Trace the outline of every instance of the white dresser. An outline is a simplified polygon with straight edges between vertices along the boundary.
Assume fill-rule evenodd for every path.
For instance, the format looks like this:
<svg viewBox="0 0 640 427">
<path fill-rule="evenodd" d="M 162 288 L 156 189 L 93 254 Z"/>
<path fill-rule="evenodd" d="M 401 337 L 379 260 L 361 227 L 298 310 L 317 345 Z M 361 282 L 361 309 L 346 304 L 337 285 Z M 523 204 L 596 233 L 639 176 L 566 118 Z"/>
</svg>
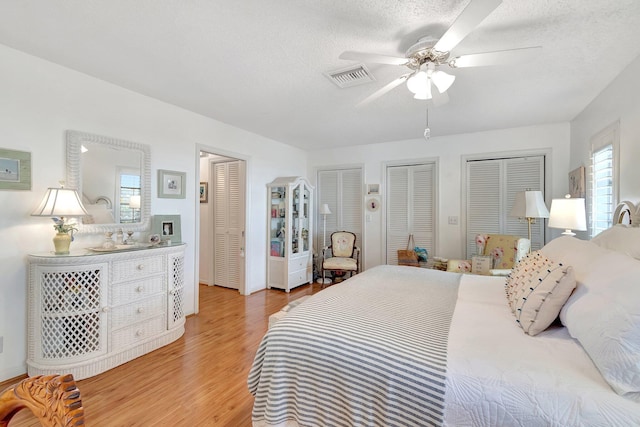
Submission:
<svg viewBox="0 0 640 427">
<path fill-rule="evenodd" d="M 28 375 L 45 375 L 57 373 L 72 373 L 77 380 L 93 376 L 168 344 L 183 335 L 185 318 L 183 309 L 184 287 L 184 244 L 105 253 L 81 251 L 64 256 L 56 256 L 49 253 L 29 255 L 28 324 Z"/>
</svg>

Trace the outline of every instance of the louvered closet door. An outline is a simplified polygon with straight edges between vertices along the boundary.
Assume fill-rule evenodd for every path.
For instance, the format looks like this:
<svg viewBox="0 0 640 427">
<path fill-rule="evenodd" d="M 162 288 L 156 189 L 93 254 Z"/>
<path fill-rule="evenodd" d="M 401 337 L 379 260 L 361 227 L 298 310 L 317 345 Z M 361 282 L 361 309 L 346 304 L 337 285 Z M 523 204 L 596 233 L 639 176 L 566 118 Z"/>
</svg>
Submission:
<svg viewBox="0 0 640 427">
<path fill-rule="evenodd" d="M 356 245 L 363 249 L 362 230 L 362 218 L 363 212 L 362 191 L 363 187 L 362 178 L 362 169 L 327 170 L 319 171 L 317 180 L 318 210 L 326 203 L 330 207 L 332 214 L 327 215 L 325 236 L 327 246 L 330 245 L 330 234 L 335 231 L 349 231 L 356 234 Z M 323 218 L 319 213 L 316 217 L 317 221 L 316 246 L 318 253 L 321 253 L 323 242 Z"/>
<path fill-rule="evenodd" d="M 475 236 L 479 234 L 511 234 L 528 237 L 528 229 L 527 222 L 509 216 L 512 207 L 514 202 L 516 193 L 527 190 L 539 190 L 544 192 L 544 156 L 531 156 L 529 157 L 477 160 L 467 162 L 467 190 L 466 199 L 467 203 L 466 222 L 466 257 L 470 257 L 476 253 Z M 544 245 L 544 220 L 539 219 L 536 224 L 532 224 L 532 250 L 538 249 Z"/>
<path fill-rule="evenodd" d="M 214 196 L 214 284 L 235 289 L 239 289 L 241 282 L 241 270 L 240 255 L 242 244 L 242 237 L 244 221 L 244 164 L 240 161 L 235 162 L 219 163 L 214 164 Z"/>
<path fill-rule="evenodd" d="M 433 164 L 424 165 L 400 166 L 391 166 L 387 168 L 387 203 L 386 252 L 387 264 L 397 264 L 397 250 L 406 248 L 409 235 L 413 233 L 415 245 L 426 248 L 431 255 L 435 250 L 435 168 Z"/>
</svg>

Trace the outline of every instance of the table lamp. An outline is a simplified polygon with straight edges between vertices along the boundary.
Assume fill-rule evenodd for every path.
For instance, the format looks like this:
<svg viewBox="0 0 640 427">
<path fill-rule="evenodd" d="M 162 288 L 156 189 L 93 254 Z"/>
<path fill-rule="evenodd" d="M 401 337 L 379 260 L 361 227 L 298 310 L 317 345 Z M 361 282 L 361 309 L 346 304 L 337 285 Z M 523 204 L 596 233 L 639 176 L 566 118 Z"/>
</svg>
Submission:
<svg viewBox="0 0 640 427">
<path fill-rule="evenodd" d="M 528 223 L 528 237 L 531 242 L 531 224 L 536 222 L 536 218 L 549 218 L 549 211 L 545 204 L 542 192 L 537 190 L 536 191 L 528 190 L 516 193 L 516 195 L 512 209 L 510 213 L 511 217 L 525 218 Z"/>
<path fill-rule="evenodd" d="M 76 190 L 64 188 L 62 184 L 60 188 L 48 188 L 42 201 L 38 207 L 32 212 L 31 216 L 48 217 L 52 217 L 55 223 L 54 228 L 57 233 L 53 239 L 56 255 L 68 254 L 73 231 L 77 230 L 74 224 L 69 223 L 67 218 L 70 217 L 89 215 L 84 207 Z"/>
<path fill-rule="evenodd" d="M 552 199 L 551 210 L 548 226 L 551 228 L 556 228 L 565 229 L 562 235 L 576 236 L 572 230 L 584 231 L 587 230 L 586 221 L 585 198 L 571 198 L 568 194 L 562 199 Z"/>
</svg>

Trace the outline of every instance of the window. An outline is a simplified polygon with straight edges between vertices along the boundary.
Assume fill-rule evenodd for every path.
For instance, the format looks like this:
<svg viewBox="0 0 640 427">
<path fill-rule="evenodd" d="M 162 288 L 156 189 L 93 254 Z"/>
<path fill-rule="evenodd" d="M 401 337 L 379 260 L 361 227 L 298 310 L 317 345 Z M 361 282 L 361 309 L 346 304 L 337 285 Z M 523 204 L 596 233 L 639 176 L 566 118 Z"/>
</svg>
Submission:
<svg viewBox="0 0 640 427">
<path fill-rule="evenodd" d="M 128 173 L 125 171 L 121 171 L 119 177 L 119 198 L 118 203 L 119 207 L 118 211 L 120 223 L 135 223 L 140 221 L 140 207 L 131 206 L 131 196 L 140 196 L 141 192 L 141 180 L 139 174 L 132 173 Z"/>
<path fill-rule="evenodd" d="M 615 123 L 592 138 L 591 156 L 590 193 L 589 218 L 590 236 L 593 237 L 611 226 L 613 222 L 613 214 L 617 201 L 617 170 L 618 161 L 617 152 L 619 128 L 619 123 Z"/>
</svg>

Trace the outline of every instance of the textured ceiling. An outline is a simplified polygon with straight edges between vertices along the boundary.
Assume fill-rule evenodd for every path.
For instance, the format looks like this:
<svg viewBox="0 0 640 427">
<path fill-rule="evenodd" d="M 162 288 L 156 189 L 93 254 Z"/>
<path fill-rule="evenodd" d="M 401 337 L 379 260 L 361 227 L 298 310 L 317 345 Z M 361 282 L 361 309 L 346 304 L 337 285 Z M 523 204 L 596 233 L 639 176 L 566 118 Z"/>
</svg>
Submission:
<svg viewBox="0 0 640 427">
<path fill-rule="evenodd" d="M 425 126 L 425 101 L 414 100 L 404 84 L 369 105 L 355 107 L 359 101 L 405 72 L 404 67 L 366 64 L 377 81 L 341 90 L 322 74 L 354 63 L 338 59 L 342 51 L 351 50 L 399 56 L 422 35 L 439 38 L 466 6 L 469 0 L 30 0 L 3 0 L 0 4 L 0 43 L 218 120 L 285 143 L 307 149 L 375 143 L 421 137 Z M 451 72 L 457 76 L 446 105 L 429 109 L 431 135 L 443 135 L 571 120 L 640 53 L 640 0 L 506 0 L 453 50 L 455 55 L 542 45 L 539 55 L 530 62 L 510 66 L 458 69 Z"/>
</svg>

